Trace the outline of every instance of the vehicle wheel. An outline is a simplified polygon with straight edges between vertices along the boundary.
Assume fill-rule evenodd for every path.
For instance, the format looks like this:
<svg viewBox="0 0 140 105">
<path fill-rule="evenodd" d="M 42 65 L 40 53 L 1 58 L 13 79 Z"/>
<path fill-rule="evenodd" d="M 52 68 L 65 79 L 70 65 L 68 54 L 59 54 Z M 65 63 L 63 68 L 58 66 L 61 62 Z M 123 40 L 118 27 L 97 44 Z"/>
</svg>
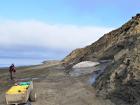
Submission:
<svg viewBox="0 0 140 105">
<path fill-rule="evenodd" d="M 32 90 L 30 94 L 29 99 L 31 102 L 35 102 L 36 100 L 36 94 L 34 90 Z"/>
<path fill-rule="evenodd" d="M 29 101 L 26 102 L 28 103 L 18 104 L 19 105 L 31 105 L 31 102 Z"/>
</svg>

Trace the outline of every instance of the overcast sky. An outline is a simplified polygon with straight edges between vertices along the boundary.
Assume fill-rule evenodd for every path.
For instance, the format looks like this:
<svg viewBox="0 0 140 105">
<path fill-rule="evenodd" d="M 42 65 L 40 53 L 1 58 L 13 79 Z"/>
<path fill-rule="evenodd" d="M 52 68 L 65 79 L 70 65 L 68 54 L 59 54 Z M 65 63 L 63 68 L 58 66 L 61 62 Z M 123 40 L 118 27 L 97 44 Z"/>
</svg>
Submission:
<svg viewBox="0 0 140 105">
<path fill-rule="evenodd" d="M 98 39 L 104 34 L 120 26 L 130 19 L 133 16 L 140 11 L 140 1 L 136 0 L 95 0 L 1 0 L 0 3 L 0 57 L 27 57 L 36 58 L 57 59 L 61 59 L 69 53 L 76 48 L 83 47 L 92 43 Z"/>
</svg>

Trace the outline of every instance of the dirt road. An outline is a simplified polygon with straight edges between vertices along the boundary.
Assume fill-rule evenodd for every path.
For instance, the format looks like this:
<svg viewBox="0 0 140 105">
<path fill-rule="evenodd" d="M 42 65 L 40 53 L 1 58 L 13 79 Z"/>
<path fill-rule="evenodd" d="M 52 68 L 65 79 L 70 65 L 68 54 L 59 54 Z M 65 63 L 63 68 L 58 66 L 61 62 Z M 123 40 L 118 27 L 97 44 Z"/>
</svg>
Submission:
<svg viewBox="0 0 140 105">
<path fill-rule="evenodd" d="M 114 105 L 108 100 L 104 100 L 95 96 L 95 91 L 93 87 L 89 84 L 88 83 L 88 82 L 90 75 L 86 75 L 77 77 L 71 77 L 65 74 L 63 70 L 61 70 L 61 67 L 54 67 L 44 79 L 40 82 L 36 82 L 35 86 L 38 97 L 38 98 L 37 102 L 31 104 L 34 105 Z"/>
<path fill-rule="evenodd" d="M 36 77 L 37 78 L 39 78 L 33 82 L 35 83 L 34 86 L 35 88 L 37 93 L 37 97 L 38 97 L 36 102 L 32 103 L 32 105 L 114 105 L 108 100 L 104 100 L 95 96 L 95 91 L 94 89 L 88 82 L 90 75 L 85 75 L 76 77 L 72 77 L 68 75 L 64 72 L 64 68 L 61 66 L 53 66 L 55 67 L 44 68 L 41 70 L 40 71 L 35 69 L 31 71 L 32 70 L 25 71 L 23 70 L 19 71 L 19 75 L 17 72 L 17 74 L 20 78 L 21 72 L 24 74 L 28 73 L 27 77 L 28 75 L 29 77 L 32 76 L 28 74 L 32 73 L 33 73 L 32 75 Z M 0 105 L 5 105 L 4 98 L 4 91 L 0 91 L 1 92 L 0 97 Z M 24 76 L 26 76 L 25 74 Z M 31 70 L 31 67 L 30 68 Z"/>
</svg>

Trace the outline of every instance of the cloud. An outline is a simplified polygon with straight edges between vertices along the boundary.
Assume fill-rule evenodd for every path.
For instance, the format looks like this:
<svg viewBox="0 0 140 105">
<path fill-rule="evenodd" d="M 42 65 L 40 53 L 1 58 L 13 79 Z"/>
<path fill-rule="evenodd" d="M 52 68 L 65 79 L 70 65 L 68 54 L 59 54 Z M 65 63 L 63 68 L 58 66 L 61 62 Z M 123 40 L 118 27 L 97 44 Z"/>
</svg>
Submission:
<svg viewBox="0 0 140 105">
<path fill-rule="evenodd" d="M 59 49 L 73 49 L 86 46 L 87 45 L 92 43 L 102 36 L 104 34 L 112 30 L 113 28 L 102 27 L 90 26 L 81 26 L 73 25 L 49 24 L 39 21 L 32 20 L 24 21 L 5 20 L 1 21 L 0 22 L 0 45 L 3 46 L 10 47 L 10 46 L 14 47 L 19 46 L 30 46 L 46 48 Z"/>
</svg>

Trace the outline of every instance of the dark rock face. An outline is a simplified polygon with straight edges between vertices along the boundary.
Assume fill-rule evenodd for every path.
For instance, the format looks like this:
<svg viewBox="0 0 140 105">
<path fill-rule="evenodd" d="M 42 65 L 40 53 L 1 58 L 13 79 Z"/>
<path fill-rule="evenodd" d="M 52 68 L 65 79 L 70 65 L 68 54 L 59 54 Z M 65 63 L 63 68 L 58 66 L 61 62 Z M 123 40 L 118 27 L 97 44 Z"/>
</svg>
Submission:
<svg viewBox="0 0 140 105">
<path fill-rule="evenodd" d="M 110 97 L 112 100 L 117 99 L 119 99 L 125 102 L 126 103 L 133 105 L 138 103 L 140 99 L 140 90 L 139 92 L 140 86 L 140 49 L 140 34 L 137 34 L 129 37 L 134 39 L 133 44 L 129 44 L 129 40 L 128 38 L 127 46 L 125 46 L 127 51 L 125 52 L 127 53 L 120 53 L 119 57 L 121 57 L 112 63 L 111 65 L 107 67 L 104 73 L 97 79 L 96 84 L 95 86 L 98 91 L 98 94 L 102 96 Z M 115 103 L 120 101 L 116 100 Z M 120 104 L 119 102 L 118 104 Z"/>
<path fill-rule="evenodd" d="M 86 60 L 96 61 L 99 60 L 106 60 L 111 59 L 112 63 L 106 68 L 103 74 L 99 77 L 98 78 L 95 84 L 95 86 L 97 90 L 97 94 L 106 98 L 109 98 L 118 105 L 123 105 L 127 104 L 132 105 L 140 105 L 139 103 L 140 99 L 140 14 L 135 15 L 137 16 L 131 17 L 133 18 L 121 27 L 106 34 L 97 41 L 91 45 L 81 49 L 78 49 L 74 51 L 63 60 L 65 64 L 72 64 L 70 65 Z"/>
</svg>

